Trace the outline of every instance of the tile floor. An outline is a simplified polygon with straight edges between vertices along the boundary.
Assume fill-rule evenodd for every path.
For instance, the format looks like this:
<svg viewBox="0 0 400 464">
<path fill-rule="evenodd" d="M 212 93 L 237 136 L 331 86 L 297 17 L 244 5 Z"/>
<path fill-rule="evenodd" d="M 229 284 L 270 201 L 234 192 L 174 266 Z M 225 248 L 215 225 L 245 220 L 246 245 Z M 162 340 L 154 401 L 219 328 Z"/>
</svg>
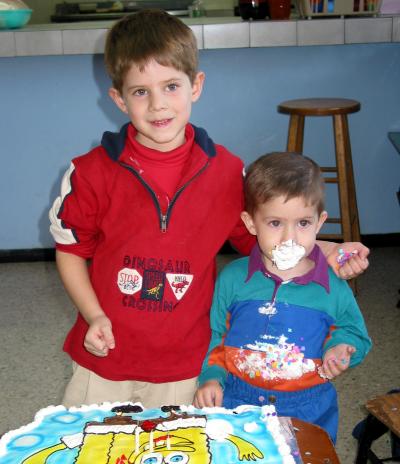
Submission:
<svg viewBox="0 0 400 464">
<path fill-rule="evenodd" d="M 1 384 L 0 407 L 0 434 L 29 422 L 37 410 L 52 404 L 59 404 L 65 384 L 70 375 L 70 361 L 61 350 L 64 337 L 75 317 L 73 309 L 62 288 L 53 262 L 37 262 L 33 263 L 12 263 L 0 264 L 0 366 Z M 341 418 L 337 450 L 342 464 L 352 464 L 355 454 L 355 441 L 351 436 L 352 427 L 364 417 L 363 403 L 371 397 L 384 393 L 393 387 L 400 387 L 400 309 L 396 308 L 400 283 L 400 246 L 373 249 L 369 269 L 359 280 L 359 293 L 358 300 L 374 343 L 373 349 L 362 365 L 348 372 L 336 381 L 340 402 Z M 383 437 L 374 447 L 379 451 L 387 451 L 387 437 Z M 218 260 L 220 267 L 233 258 L 228 255 L 221 255 Z"/>
</svg>

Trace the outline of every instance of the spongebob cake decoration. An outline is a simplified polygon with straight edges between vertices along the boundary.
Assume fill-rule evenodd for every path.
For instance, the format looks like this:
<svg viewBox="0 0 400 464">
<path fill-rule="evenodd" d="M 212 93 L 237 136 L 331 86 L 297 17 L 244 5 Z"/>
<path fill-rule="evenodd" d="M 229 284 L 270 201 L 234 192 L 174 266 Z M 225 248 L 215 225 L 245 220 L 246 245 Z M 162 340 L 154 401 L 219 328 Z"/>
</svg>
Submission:
<svg viewBox="0 0 400 464">
<path fill-rule="evenodd" d="M 147 410 L 138 404 L 104 404 L 66 409 L 61 406 L 47 408 L 37 414 L 35 422 L 15 431 L 5 434 L 0 441 L 0 463 L 5 464 L 198 464 L 242 464 L 250 462 L 257 464 L 296 464 L 296 449 L 289 445 L 282 432 L 280 422 L 273 406 L 241 406 L 233 410 L 218 408 L 197 409 L 192 406 L 173 406 Z"/>
</svg>

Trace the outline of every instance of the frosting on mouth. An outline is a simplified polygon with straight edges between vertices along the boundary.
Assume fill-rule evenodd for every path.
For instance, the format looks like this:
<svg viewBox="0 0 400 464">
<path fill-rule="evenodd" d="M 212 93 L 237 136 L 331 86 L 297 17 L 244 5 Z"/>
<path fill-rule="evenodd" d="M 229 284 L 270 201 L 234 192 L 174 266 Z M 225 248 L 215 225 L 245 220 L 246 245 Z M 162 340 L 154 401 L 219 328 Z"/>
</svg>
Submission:
<svg viewBox="0 0 400 464">
<path fill-rule="evenodd" d="M 292 268 L 296 266 L 299 261 L 304 257 L 306 251 L 304 247 L 296 243 L 294 240 L 290 239 L 278 245 L 271 251 L 272 259 L 273 264 L 280 270 L 287 270 Z"/>
</svg>

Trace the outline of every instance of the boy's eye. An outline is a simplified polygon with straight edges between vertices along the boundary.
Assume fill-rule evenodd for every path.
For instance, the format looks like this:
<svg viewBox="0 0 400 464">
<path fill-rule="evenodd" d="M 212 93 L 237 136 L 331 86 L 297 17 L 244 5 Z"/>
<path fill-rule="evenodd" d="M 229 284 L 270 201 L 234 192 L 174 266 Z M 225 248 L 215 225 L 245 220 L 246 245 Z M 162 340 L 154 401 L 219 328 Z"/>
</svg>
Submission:
<svg viewBox="0 0 400 464">
<path fill-rule="evenodd" d="M 311 224 L 312 223 L 308 220 L 304 219 L 305 220 L 300 220 L 299 223 L 300 227 L 303 227 L 304 228 Z"/>
<path fill-rule="evenodd" d="M 273 220 L 269 222 L 269 225 L 273 227 L 279 227 L 280 225 L 280 221 L 278 220 Z"/>
<path fill-rule="evenodd" d="M 168 91 L 172 91 L 172 92 L 177 90 L 178 86 L 176 83 L 170 83 L 169 85 L 168 83 L 167 89 Z"/>
<path fill-rule="evenodd" d="M 147 91 L 144 89 L 137 89 L 136 91 L 135 89 L 134 95 L 141 96 L 143 96 L 147 94 Z"/>
</svg>

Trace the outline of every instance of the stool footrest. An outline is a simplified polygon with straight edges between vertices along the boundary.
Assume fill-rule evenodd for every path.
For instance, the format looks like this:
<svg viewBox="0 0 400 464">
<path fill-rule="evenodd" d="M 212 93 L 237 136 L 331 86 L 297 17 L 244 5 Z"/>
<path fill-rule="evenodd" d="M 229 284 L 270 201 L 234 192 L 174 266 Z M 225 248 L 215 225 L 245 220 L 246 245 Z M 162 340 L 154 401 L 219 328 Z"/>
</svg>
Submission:
<svg viewBox="0 0 400 464">
<path fill-rule="evenodd" d="M 337 224 L 341 224 L 341 219 L 339 218 L 330 218 L 328 217 L 325 222 L 328 223 Z"/>
<path fill-rule="evenodd" d="M 336 241 L 334 240 L 339 240 L 343 241 L 343 235 L 341 234 L 336 234 L 325 233 L 321 234 L 318 234 L 317 237 L 318 240 L 331 240 Z"/>
</svg>

